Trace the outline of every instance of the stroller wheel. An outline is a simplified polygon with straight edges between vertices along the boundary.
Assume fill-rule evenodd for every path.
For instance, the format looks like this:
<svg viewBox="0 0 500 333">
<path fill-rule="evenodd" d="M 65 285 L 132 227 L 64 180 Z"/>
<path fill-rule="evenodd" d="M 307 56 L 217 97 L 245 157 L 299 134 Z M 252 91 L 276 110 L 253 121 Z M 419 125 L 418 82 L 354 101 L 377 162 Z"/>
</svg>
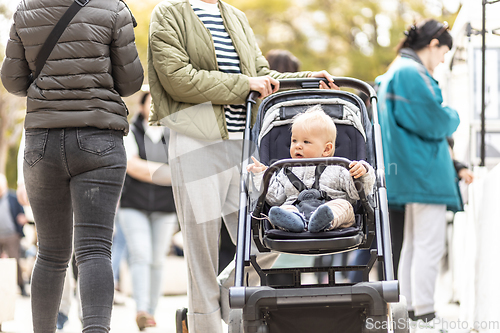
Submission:
<svg viewBox="0 0 500 333">
<path fill-rule="evenodd" d="M 389 329 L 388 324 L 388 319 L 387 315 L 383 316 L 367 316 L 363 328 L 362 333 L 388 333 Z"/>
<path fill-rule="evenodd" d="M 258 328 L 257 333 L 269 333 L 269 327 L 265 324 L 263 324 Z"/>
<path fill-rule="evenodd" d="M 270 331 L 269 327 L 266 322 L 260 319 L 256 320 L 254 320 L 244 321 L 244 325 L 243 332 L 246 333 L 269 333 Z"/>
<path fill-rule="evenodd" d="M 394 333 L 409 333 L 409 319 L 408 315 L 406 298 L 402 295 L 400 295 L 400 301 L 397 303 L 391 303 L 392 320 L 394 324 Z"/>
<path fill-rule="evenodd" d="M 177 309 L 176 312 L 176 333 L 188 333 L 187 320 L 187 308 L 183 308 L 181 309 Z"/>
</svg>

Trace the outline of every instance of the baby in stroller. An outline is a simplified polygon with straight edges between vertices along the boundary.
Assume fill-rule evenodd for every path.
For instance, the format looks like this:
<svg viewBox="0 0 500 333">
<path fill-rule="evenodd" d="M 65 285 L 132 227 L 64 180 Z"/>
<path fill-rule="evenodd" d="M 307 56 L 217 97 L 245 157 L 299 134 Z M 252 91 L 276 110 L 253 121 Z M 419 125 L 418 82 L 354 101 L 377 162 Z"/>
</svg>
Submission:
<svg viewBox="0 0 500 333">
<path fill-rule="evenodd" d="M 273 226 L 285 231 L 300 232 L 307 230 L 311 232 L 319 232 L 348 227 L 355 223 L 353 206 L 359 198 L 352 176 L 360 180 L 366 193 L 371 194 L 375 180 L 375 174 L 373 169 L 366 161 L 352 161 L 349 165 L 349 171 L 338 165 L 303 166 L 282 169 L 272 176 L 266 197 L 266 202 L 272 206 L 269 212 L 269 221 Z M 299 114 L 293 118 L 291 139 L 290 154 L 292 158 L 310 158 L 329 157 L 334 155 L 336 135 L 336 127 L 332 119 L 322 109 L 320 105 L 316 105 Z M 263 174 L 267 167 L 252 156 L 254 163 L 247 165 L 247 171 L 254 173 L 254 185 L 259 189 Z"/>
</svg>

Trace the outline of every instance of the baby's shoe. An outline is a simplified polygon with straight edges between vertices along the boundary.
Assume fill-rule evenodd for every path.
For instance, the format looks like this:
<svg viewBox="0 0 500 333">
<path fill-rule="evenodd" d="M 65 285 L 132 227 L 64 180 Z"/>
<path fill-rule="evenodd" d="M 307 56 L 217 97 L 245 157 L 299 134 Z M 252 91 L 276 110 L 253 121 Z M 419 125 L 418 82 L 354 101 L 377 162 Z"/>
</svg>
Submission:
<svg viewBox="0 0 500 333">
<path fill-rule="evenodd" d="M 321 205 L 314 211 L 310 218 L 308 228 L 309 231 L 314 233 L 316 232 L 320 232 L 328 228 L 331 224 L 334 218 L 334 215 L 331 209 L 326 205 Z"/>
<path fill-rule="evenodd" d="M 304 219 L 299 213 L 291 212 L 276 206 L 272 206 L 269 212 L 269 219 L 271 223 L 276 227 L 282 230 L 287 231 L 296 232 L 300 232 L 304 231 L 305 225 Z"/>
</svg>

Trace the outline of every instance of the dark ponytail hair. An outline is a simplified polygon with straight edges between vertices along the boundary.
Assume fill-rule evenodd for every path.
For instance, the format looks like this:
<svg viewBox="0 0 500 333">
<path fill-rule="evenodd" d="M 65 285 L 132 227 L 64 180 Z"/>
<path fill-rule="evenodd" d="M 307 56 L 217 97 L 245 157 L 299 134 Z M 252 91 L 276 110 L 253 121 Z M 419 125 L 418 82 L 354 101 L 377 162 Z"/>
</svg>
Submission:
<svg viewBox="0 0 500 333">
<path fill-rule="evenodd" d="M 300 63 L 298 59 L 290 52 L 286 50 L 277 49 L 273 49 L 266 54 L 266 58 L 269 64 L 269 68 L 272 70 L 275 70 L 282 73 L 289 72 L 295 72 L 299 71 Z"/>
<path fill-rule="evenodd" d="M 403 48 L 409 48 L 417 51 L 426 47 L 433 39 L 437 39 L 439 42 L 439 46 L 446 45 L 451 49 L 453 45 L 453 41 L 448 29 L 448 24 L 445 22 L 444 24 L 432 19 L 428 19 L 418 23 L 420 24 L 410 26 L 407 31 L 405 31 L 406 38 L 401 41 L 397 47 L 398 53 Z"/>
</svg>

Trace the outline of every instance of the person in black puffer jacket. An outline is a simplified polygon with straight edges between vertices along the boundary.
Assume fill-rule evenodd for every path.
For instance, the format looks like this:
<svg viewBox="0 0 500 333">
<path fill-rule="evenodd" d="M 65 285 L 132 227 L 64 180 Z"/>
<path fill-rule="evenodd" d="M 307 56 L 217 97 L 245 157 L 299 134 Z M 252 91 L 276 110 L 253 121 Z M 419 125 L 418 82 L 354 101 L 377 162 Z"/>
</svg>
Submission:
<svg viewBox="0 0 500 333">
<path fill-rule="evenodd" d="M 117 0 L 92 0 L 81 9 L 66 28 L 49 56 L 38 77 L 31 79 L 36 70 L 35 62 L 42 46 L 55 25 L 72 4 L 73 0 L 22 0 L 15 13 L 1 73 L 2 84 L 10 92 L 19 96 L 27 96 L 27 113 L 25 121 L 26 137 L 24 157 L 24 179 L 37 230 L 39 250 L 32 277 L 32 305 L 33 329 L 35 333 L 54 333 L 66 269 L 72 253 L 73 241 L 79 273 L 83 317 L 83 332 L 109 332 L 114 287 L 111 263 L 111 249 L 114 218 L 126 171 L 126 157 L 122 136 L 128 132 L 127 109 L 121 97 L 131 95 L 140 89 L 143 79 L 143 70 L 136 50 L 132 15 L 124 2 Z"/>
</svg>

